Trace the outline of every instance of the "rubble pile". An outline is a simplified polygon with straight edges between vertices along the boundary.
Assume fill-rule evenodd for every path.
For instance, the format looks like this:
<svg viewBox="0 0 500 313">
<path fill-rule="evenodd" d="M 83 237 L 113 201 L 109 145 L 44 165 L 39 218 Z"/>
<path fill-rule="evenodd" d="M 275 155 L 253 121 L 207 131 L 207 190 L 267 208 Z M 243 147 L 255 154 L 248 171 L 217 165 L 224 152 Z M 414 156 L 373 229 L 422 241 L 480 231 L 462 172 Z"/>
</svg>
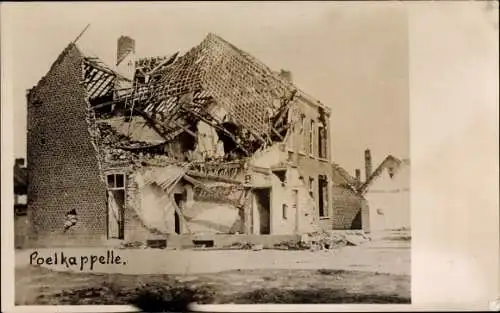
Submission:
<svg viewBox="0 0 500 313">
<path fill-rule="evenodd" d="M 119 248 L 122 249 L 143 249 L 147 248 L 147 245 L 145 243 L 138 241 L 133 241 L 129 242 L 121 243 Z"/>
<path fill-rule="evenodd" d="M 132 140 L 126 136 L 119 133 L 110 125 L 104 122 L 98 122 L 97 124 L 99 131 L 100 142 L 103 149 L 104 155 L 106 161 L 129 161 L 133 163 L 140 163 L 146 160 L 156 164 L 163 165 L 172 159 L 163 154 L 164 148 L 162 145 L 152 146 L 148 143 L 145 142 Z"/>
<path fill-rule="evenodd" d="M 232 243 L 229 247 L 229 249 L 242 250 L 252 250 L 254 245 L 250 243 L 246 242 L 234 242 L 236 243 Z"/>
<path fill-rule="evenodd" d="M 102 139 L 102 143 L 107 146 L 126 146 L 130 148 L 147 148 L 151 146 L 151 144 L 143 141 L 132 140 L 128 137 L 124 135 L 117 132 L 112 126 L 105 122 L 99 122 L 98 125 L 99 131 Z"/>
<path fill-rule="evenodd" d="M 330 250 L 340 248 L 346 246 L 355 246 L 363 244 L 371 239 L 362 232 L 358 231 L 318 231 L 320 232 L 307 233 L 303 235 L 299 241 L 290 241 L 278 243 L 274 247 L 275 249 L 286 250 L 309 250 L 313 251 L 324 250 Z"/>
</svg>

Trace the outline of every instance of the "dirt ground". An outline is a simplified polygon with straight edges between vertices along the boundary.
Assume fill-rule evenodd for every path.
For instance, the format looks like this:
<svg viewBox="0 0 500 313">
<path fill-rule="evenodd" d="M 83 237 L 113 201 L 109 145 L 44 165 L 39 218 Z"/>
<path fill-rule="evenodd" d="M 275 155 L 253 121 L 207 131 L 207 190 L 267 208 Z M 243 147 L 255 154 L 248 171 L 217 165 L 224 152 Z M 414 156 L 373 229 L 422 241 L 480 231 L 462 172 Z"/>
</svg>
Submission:
<svg viewBox="0 0 500 313">
<path fill-rule="evenodd" d="M 136 305 L 148 311 L 156 311 L 185 309 L 188 302 L 209 303 L 410 303 L 410 238 L 403 236 L 393 238 L 377 238 L 366 244 L 327 251 L 319 251 L 239 250 L 235 251 L 219 250 L 196 251 L 190 250 L 127 249 L 114 251 L 126 261 L 126 265 L 96 265 L 92 272 L 87 268 L 81 271 L 79 267 L 70 270 L 64 266 L 29 266 L 30 255 L 34 250 L 19 251 L 16 255 L 16 282 L 15 289 L 17 305 L 40 304 L 129 304 Z M 106 254 L 105 249 L 63 249 L 66 255 Z M 39 255 L 50 256 L 56 249 L 38 250 Z"/>
</svg>

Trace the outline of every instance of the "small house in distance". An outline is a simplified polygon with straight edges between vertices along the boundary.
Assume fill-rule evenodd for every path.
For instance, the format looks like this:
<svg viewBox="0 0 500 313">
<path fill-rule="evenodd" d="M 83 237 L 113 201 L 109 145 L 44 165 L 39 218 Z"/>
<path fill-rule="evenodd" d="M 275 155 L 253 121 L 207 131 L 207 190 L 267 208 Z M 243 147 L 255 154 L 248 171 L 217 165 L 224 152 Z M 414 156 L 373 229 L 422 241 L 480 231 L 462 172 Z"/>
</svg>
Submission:
<svg viewBox="0 0 500 313">
<path fill-rule="evenodd" d="M 410 229 L 410 161 L 407 159 L 399 159 L 391 155 L 387 156 L 375 170 L 372 174 L 371 172 L 371 158 L 370 151 L 366 149 L 365 154 L 366 169 L 368 169 L 367 180 L 361 187 L 361 193 L 367 201 L 369 206 L 369 218 L 370 230 L 374 232 L 379 231 L 402 229 Z"/>
</svg>

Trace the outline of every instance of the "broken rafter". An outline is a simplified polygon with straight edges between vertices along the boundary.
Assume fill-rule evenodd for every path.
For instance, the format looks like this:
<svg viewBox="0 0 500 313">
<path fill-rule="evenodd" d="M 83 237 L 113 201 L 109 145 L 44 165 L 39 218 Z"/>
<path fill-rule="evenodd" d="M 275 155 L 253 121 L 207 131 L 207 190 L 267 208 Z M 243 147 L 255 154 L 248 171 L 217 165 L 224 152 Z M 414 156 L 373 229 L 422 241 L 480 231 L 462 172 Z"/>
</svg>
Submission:
<svg viewBox="0 0 500 313">
<path fill-rule="evenodd" d="M 90 24 L 87 24 L 86 26 L 79 34 L 72 42 L 74 45 L 77 42 L 86 31 L 89 28 Z"/>
<path fill-rule="evenodd" d="M 87 57 L 85 59 L 85 63 L 91 67 L 98 70 L 102 71 L 106 73 L 114 76 L 123 80 L 130 81 L 132 81 L 131 80 L 110 69 L 105 67 L 105 66 L 99 64 L 98 62 L 101 61 L 97 58 L 93 58 Z"/>
<path fill-rule="evenodd" d="M 149 71 L 148 72 L 147 74 L 150 75 L 157 71 L 160 68 L 165 65 L 169 65 L 169 63 L 172 63 L 176 59 L 179 52 L 176 52 L 175 54 L 159 63 L 156 67 Z"/>
<path fill-rule="evenodd" d="M 93 81 L 94 81 L 94 79 L 98 74 L 102 73 L 102 72 L 94 68 L 92 68 L 86 72 L 85 78 L 83 83 L 88 84 Z"/>
<path fill-rule="evenodd" d="M 196 133 L 195 133 L 189 129 L 189 125 L 183 125 L 177 120 L 176 119 L 175 124 L 180 127 L 181 127 L 183 131 L 187 133 L 196 138 L 197 137 Z"/>
<path fill-rule="evenodd" d="M 123 99 L 119 99 L 121 100 L 115 100 L 107 102 L 104 102 L 97 105 L 90 107 L 93 109 L 97 109 L 105 107 L 111 105 L 119 103 L 122 103 L 123 101 Z"/>
<path fill-rule="evenodd" d="M 243 183 L 242 182 L 238 180 L 220 176 L 215 175 L 211 175 L 203 173 L 196 171 L 190 170 L 186 173 L 191 176 L 200 178 L 204 178 L 217 181 L 224 182 L 228 183 L 241 185 Z"/>
<path fill-rule="evenodd" d="M 297 90 L 293 90 L 289 98 L 284 100 L 286 101 L 285 102 L 282 108 L 282 111 L 280 112 L 278 117 L 275 123 L 274 122 L 274 127 L 276 127 L 283 122 L 284 118 L 286 117 L 286 113 L 288 110 L 297 92 Z"/>
<path fill-rule="evenodd" d="M 278 136 L 278 137 L 280 140 L 281 141 L 285 140 L 284 139 L 282 135 L 273 127 L 271 127 L 272 130 L 275 135 Z"/>
<path fill-rule="evenodd" d="M 150 126 L 162 137 L 166 140 L 170 140 L 168 134 L 167 136 L 166 131 L 163 126 L 164 125 L 159 124 L 155 119 L 151 117 L 146 113 L 141 110 L 134 108 L 134 112 L 136 112 L 143 117 Z"/>
<path fill-rule="evenodd" d="M 105 82 L 104 80 L 99 87 L 97 87 L 95 92 L 99 94 L 100 94 L 107 90 L 113 82 L 114 80 L 114 76 L 110 75 L 109 74 Z"/>
<path fill-rule="evenodd" d="M 105 88 L 111 83 L 114 78 L 112 75 L 106 74 L 104 74 L 100 76 L 100 77 L 92 86 L 89 91 L 88 91 L 91 96 L 93 99 L 95 95 L 99 96 L 100 93 L 106 89 L 102 90 L 101 91 L 101 86 Z"/>
<path fill-rule="evenodd" d="M 120 145 L 114 147 L 116 148 L 124 150 L 143 150 L 160 147 L 166 143 L 164 142 L 160 142 L 162 143 L 150 144 L 151 145 L 137 147 L 125 146 Z"/>
</svg>

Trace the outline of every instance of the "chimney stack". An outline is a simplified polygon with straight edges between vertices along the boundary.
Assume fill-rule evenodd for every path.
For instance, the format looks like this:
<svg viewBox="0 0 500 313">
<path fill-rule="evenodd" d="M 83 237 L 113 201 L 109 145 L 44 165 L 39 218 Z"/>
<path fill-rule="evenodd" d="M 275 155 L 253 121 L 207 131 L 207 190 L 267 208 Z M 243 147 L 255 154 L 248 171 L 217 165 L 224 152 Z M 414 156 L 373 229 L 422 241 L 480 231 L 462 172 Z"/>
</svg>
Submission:
<svg viewBox="0 0 500 313">
<path fill-rule="evenodd" d="M 134 75 L 135 71 L 135 40 L 127 36 L 122 36 L 118 39 L 117 46 L 117 56 L 116 65 L 119 72 L 127 78 L 132 79 Z"/>
<path fill-rule="evenodd" d="M 361 182 L 361 173 L 360 169 L 355 169 L 355 178 L 358 183 Z"/>
<path fill-rule="evenodd" d="M 368 181 L 372 174 L 372 164 L 371 153 L 369 149 L 366 149 L 365 152 L 365 172 L 366 178 L 365 176 L 366 181 Z"/>
<path fill-rule="evenodd" d="M 287 70 L 281 69 L 280 74 L 279 72 L 280 77 L 281 77 L 287 81 L 291 83 L 293 83 L 293 77 L 292 72 Z"/>
</svg>

